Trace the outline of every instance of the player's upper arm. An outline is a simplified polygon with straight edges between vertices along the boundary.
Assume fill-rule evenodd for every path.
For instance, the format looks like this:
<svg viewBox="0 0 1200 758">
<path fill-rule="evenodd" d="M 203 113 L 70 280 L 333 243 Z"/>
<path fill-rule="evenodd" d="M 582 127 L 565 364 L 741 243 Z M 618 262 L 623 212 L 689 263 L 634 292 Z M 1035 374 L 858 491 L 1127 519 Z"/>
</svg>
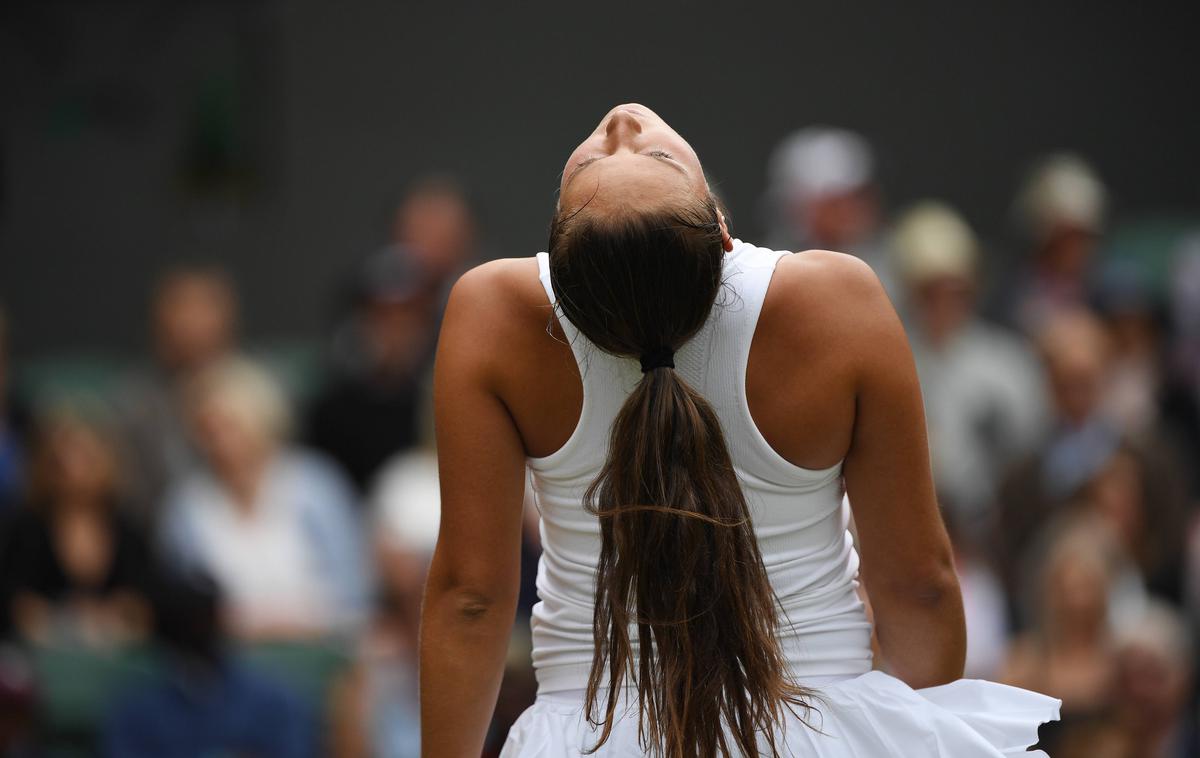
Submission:
<svg viewBox="0 0 1200 758">
<path fill-rule="evenodd" d="M 845 260 L 838 290 L 845 321 L 843 331 L 847 349 L 852 351 L 855 379 L 855 419 L 851 444 L 844 463 L 844 477 L 859 536 L 864 577 L 874 601 L 891 592 L 905 594 L 935 590 L 951 581 L 954 566 L 949 542 L 939 511 L 933 482 L 922 397 L 911 350 L 899 317 L 876 275 L 866 264 L 856 259 Z"/>
<path fill-rule="evenodd" d="M 455 591 L 484 604 L 515 604 L 519 582 L 519 555 L 525 476 L 525 456 L 522 441 L 504 403 L 495 391 L 508 329 L 514 328 L 511 319 L 505 319 L 512 295 L 503 288 L 504 261 L 492 261 L 465 272 L 452 289 L 439 336 L 435 362 L 433 395 L 441 501 L 440 531 L 430 572 L 429 591 Z"/>
</svg>

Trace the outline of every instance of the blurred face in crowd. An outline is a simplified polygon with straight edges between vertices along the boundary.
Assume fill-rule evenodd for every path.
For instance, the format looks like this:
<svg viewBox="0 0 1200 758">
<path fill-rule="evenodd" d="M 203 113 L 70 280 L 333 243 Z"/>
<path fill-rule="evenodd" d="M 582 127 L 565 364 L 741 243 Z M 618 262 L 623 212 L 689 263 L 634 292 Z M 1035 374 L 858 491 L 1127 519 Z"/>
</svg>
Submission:
<svg viewBox="0 0 1200 758">
<path fill-rule="evenodd" d="M 380 373 L 390 376 L 407 376 L 420 365 L 426 346 L 434 334 L 432 312 L 432 294 L 426 293 L 398 301 L 384 300 L 367 303 L 363 308 L 363 325 L 373 365 Z"/>
<path fill-rule="evenodd" d="M 1140 640 L 1122 646 L 1118 656 L 1123 707 L 1127 715 L 1133 719 L 1141 732 L 1150 732 L 1172 726 L 1180 719 L 1186 706 L 1190 688 L 1190 668 L 1182 663 L 1184 658 L 1175 651 Z"/>
<path fill-rule="evenodd" d="M 41 431 L 34 461 L 34 488 L 50 501 L 100 505 L 106 504 L 115 487 L 116 469 L 109 442 L 98 429 L 78 419 L 64 417 L 47 420 Z"/>
<path fill-rule="evenodd" d="M 240 358 L 225 358 L 192 377 L 184 388 L 184 400 L 196 445 L 217 477 L 239 505 L 254 505 L 259 485 L 275 452 L 285 441 L 290 422 L 290 410 L 283 390 L 267 370 L 250 361 Z"/>
<path fill-rule="evenodd" d="M 845 192 L 824 194 L 805 199 L 800 210 L 803 227 L 807 229 L 811 243 L 819 247 L 839 250 L 852 248 L 858 243 L 871 236 L 878 226 L 879 214 L 877 194 L 873 187 L 867 186 Z"/>
<path fill-rule="evenodd" d="M 1066 536 L 1066 543 L 1056 548 L 1045 576 L 1043 594 L 1045 606 L 1044 613 L 1048 629 L 1059 631 L 1066 629 L 1088 629 L 1096 631 L 1105 623 L 1108 604 L 1109 573 L 1102 557 L 1097 554 L 1083 533 Z"/>
<path fill-rule="evenodd" d="M 154 303 L 154 323 L 156 352 L 160 361 L 168 370 L 185 372 L 195 370 L 217 359 L 229 350 L 233 336 L 235 317 L 235 303 L 230 285 L 219 274 L 203 272 L 185 272 L 171 275 L 160 287 Z"/>
<path fill-rule="evenodd" d="M 1069 224 L 1063 224 L 1047 232 L 1037 259 L 1043 269 L 1057 276 L 1072 279 L 1082 278 L 1087 272 L 1098 240 L 1097 234 L 1093 231 Z"/>
<path fill-rule="evenodd" d="M 236 397 L 217 391 L 199 393 L 192 403 L 192 421 L 197 444 L 217 474 L 223 477 L 238 477 L 242 472 L 259 467 L 275 449 L 275 439 L 270 430 L 256 418 L 255 413 Z"/>
<path fill-rule="evenodd" d="M 657 114 L 641 104 L 624 104 L 609 110 L 596 127 L 570 155 L 563 171 L 559 200 L 561 209 L 577 209 L 585 205 L 598 212 L 647 209 L 652 203 L 657 207 L 673 201 L 693 202 L 698 197 L 706 200 L 710 193 L 700 161 L 691 146 Z"/>
<path fill-rule="evenodd" d="M 1102 517 L 1107 521 L 1130 552 L 1135 552 L 1141 541 L 1145 525 L 1144 495 L 1141 463 L 1128 451 L 1120 451 L 1095 478 L 1089 486 L 1090 501 Z"/>
<path fill-rule="evenodd" d="M 949 337 L 970 318 L 973 311 L 974 295 L 974 285 L 968 277 L 945 275 L 930 278 L 916 283 L 913 289 L 913 302 L 923 329 L 933 343 L 937 343 Z"/>
<path fill-rule="evenodd" d="M 1070 349 L 1053 357 L 1049 363 L 1051 386 L 1056 404 L 1065 419 L 1075 423 L 1080 423 L 1086 420 L 1095 408 L 1099 399 L 1103 374 L 1103 364 L 1094 353 Z"/>
<path fill-rule="evenodd" d="M 1081 424 L 1091 416 L 1099 404 L 1108 366 L 1108 347 L 1105 333 L 1094 317 L 1084 312 L 1068 312 L 1055 317 L 1043 330 L 1039 339 L 1049 376 L 1053 399 L 1061 418 L 1069 424 Z"/>
<path fill-rule="evenodd" d="M 410 248 L 433 275 L 440 278 L 453 273 L 470 256 L 475 240 L 475 224 L 465 200 L 453 186 L 432 186 L 417 190 L 407 197 L 397 211 L 394 232 L 396 239 Z"/>
<path fill-rule="evenodd" d="M 1127 310 L 1113 315 L 1108 322 L 1108 329 L 1114 354 L 1121 356 L 1154 360 L 1160 337 L 1159 330 L 1152 313 L 1148 308 L 1139 310 Z"/>
</svg>

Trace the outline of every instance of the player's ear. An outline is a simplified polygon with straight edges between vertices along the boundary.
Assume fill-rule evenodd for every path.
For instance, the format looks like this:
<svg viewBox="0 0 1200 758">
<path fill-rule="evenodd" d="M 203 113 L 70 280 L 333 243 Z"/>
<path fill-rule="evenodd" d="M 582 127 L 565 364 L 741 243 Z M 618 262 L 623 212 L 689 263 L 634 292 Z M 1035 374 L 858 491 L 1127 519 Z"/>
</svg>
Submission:
<svg viewBox="0 0 1200 758">
<path fill-rule="evenodd" d="M 724 214 L 719 211 L 719 222 L 722 238 L 723 249 L 727 252 L 731 252 L 733 248 L 733 243 Z"/>
</svg>

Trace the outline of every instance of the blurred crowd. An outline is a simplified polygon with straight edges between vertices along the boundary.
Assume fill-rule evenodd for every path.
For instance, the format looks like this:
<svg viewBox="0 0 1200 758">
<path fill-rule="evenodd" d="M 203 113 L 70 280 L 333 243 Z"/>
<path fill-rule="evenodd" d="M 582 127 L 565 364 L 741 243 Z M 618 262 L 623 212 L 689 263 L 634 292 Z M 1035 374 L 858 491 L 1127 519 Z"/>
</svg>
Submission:
<svg viewBox="0 0 1200 758">
<path fill-rule="evenodd" d="M 450 286 L 462 272 L 487 258 L 470 203 L 454 180 L 436 175 L 415 183 L 396 209 L 388 243 L 362 259 L 337 293 L 339 318 L 314 363 L 315 381 L 300 384 L 241 341 L 232 273 L 202 262 L 165 271 L 149 295 L 149 354 L 100 391 L 46 390 L 5 361 L 6 334 L 22 327 L 0 319 L 0 751 L 12 756 L 109 755 L 417 756 L 419 752 L 416 651 L 421 591 L 438 529 L 438 485 L 429 384 L 439 320 Z M 1193 463 L 1200 449 L 1200 234 L 1176 236 L 1165 259 L 1153 263 L 1111 231 L 1109 187 L 1083 157 L 1060 153 L 1035 160 L 1013 200 L 1014 245 L 992 246 L 946 200 L 928 199 L 889 213 L 870 142 L 847 130 L 814 126 L 789 135 L 772 155 L 763 206 L 764 244 L 779 249 L 827 248 L 859 255 L 878 272 L 906 326 L 923 389 L 938 498 L 956 550 L 968 621 L 968 675 L 1030 687 L 1063 698 L 1063 721 L 1043 729 L 1043 744 L 1055 758 L 1197 756 L 1195 658 L 1200 618 L 1200 478 Z M 527 501 L 522 587 L 507 669 L 486 751 L 496 755 L 509 726 L 535 696 L 527 630 L 538 552 L 537 509 Z"/>
<path fill-rule="evenodd" d="M 1194 655 L 1200 611 L 1200 533 L 1197 529 L 1200 356 L 1200 235 L 1179 233 L 1160 260 L 1150 260 L 1142 248 L 1110 232 L 1109 189 L 1090 164 L 1077 155 L 1055 154 L 1036 159 L 1011 205 L 1018 247 L 989 251 L 963 216 L 944 200 L 924 199 L 885 221 L 871 148 L 863 136 L 833 128 L 811 128 L 792 134 L 775 152 L 767 207 L 774 248 L 826 248 L 855 253 L 874 267 L 904 321 L 922 385 L 937 494 L 956 552 L 968 626 L 967 676 L 1003 681 L 1063 698 L 1062 721 L 1042 728 L 1042 745 L 1054 758 L 1198 756 Z"/>
</svg>

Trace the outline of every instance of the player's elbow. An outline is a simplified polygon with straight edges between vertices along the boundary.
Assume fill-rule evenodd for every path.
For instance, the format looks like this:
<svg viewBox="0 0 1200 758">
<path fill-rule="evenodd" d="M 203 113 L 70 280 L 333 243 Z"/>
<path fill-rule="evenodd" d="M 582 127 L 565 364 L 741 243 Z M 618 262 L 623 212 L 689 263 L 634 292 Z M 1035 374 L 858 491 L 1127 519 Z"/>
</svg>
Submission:
<svg viewBox="0 0 1200 758">
<path fill-rule="evenodd" d="M 479 573 L 463 571 L 462 567 L 450 572 L 440 572 L 433 567 L 426 586 L 425 605 L 427 613 L 436 610 L 459 622 L 470 624 L 497 623 L 511 624 L 519 592 L 519 583 L 515 580 L 509 581 L 497 571 Z"/>
<path fill-rule="evenodd" d="M 500 593 L 462 588 L 442 591 L 427 590 L 423 612 L 427 621 L 435 616 L 443 623 L 462 628 L 487 629 L 507 628 L 512 625 L 516 607 L 516 594 Z"/>
<path fill-rule="evenodd" d="M 933 607 L 942 607 L 948 604 L 961 604 L 961 590 L 957 576 L 952 567 L 934 574 L 927 575 L 915 583 L 912 594 L 913 602 Z"/>
<path fill-rule="evenodd" d="M 461 590 L 450 595 L 449 602 L 453 615 L 467 622 L 476 622 L 497 615 L 498 611 L 503 610 L 507 604 L 502 602 L 501 598 L 496 595 L 470 590 Z"/>
<path fill-rule="evenodd" d="M 943 560 L 932 560 L 920 566 L 909 567 L 908 570 L 892 572 L 882 581 L 874 594 L 884 594 L 888 603 L 918 608 L 935 609 L 951 605 L 961 604 L 961 592 L 958 577 L 951 558 Z"/>
</svg>

